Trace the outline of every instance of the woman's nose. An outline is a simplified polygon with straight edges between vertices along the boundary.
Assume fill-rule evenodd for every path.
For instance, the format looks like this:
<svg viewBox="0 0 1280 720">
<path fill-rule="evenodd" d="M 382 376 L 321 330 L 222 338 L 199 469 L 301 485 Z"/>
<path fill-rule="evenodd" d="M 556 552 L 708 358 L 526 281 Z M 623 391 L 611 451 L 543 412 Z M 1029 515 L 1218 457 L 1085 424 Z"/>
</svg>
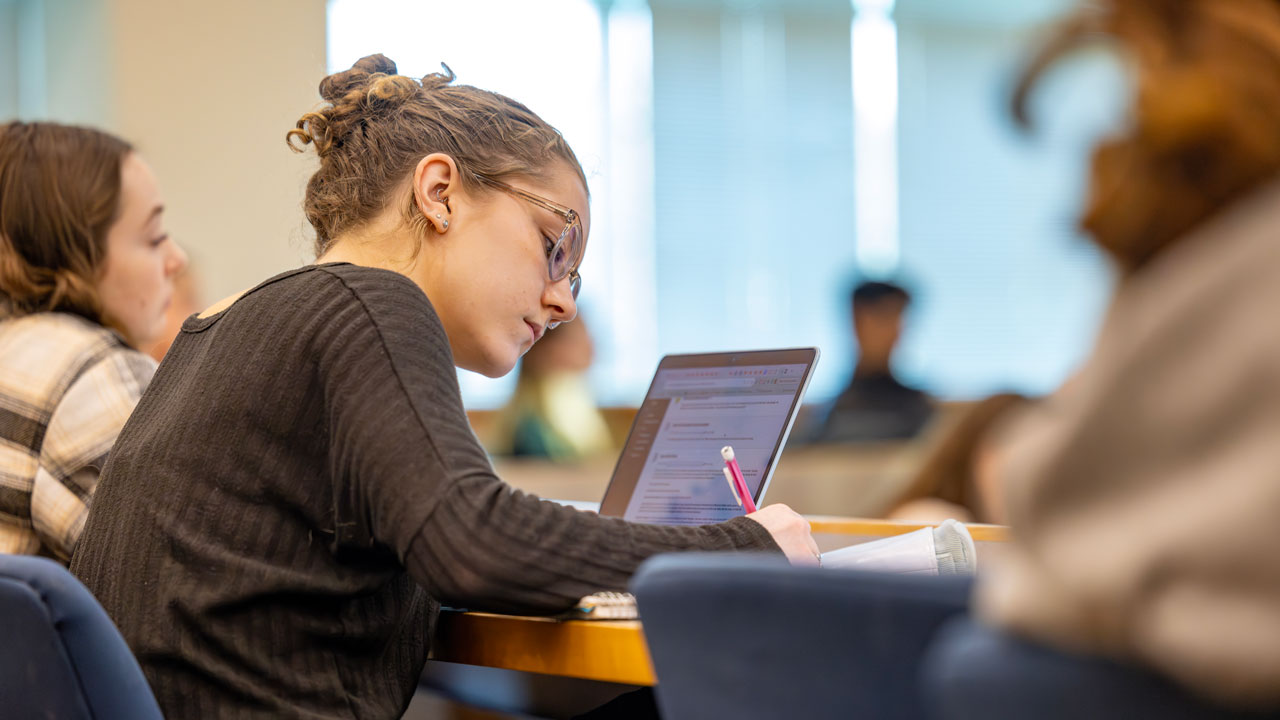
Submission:
<svg viewBox="0 0 1280 720">
<path fill-rule="evenodd" d="M 549 285 L 543 303 L 552 309 L 550 322 L 556 324 L 573 320 L 577 314 L 576 300 L 573 296 L 570 281 L 568 277 Z"/>
<path fill-rule="evenodd" d="M 184 250 L 175 242 L 171 242 L 172 250 L 167 269 L 169 275 L 175 275 L 187 267 L 189 258 Z"/>
</svg>

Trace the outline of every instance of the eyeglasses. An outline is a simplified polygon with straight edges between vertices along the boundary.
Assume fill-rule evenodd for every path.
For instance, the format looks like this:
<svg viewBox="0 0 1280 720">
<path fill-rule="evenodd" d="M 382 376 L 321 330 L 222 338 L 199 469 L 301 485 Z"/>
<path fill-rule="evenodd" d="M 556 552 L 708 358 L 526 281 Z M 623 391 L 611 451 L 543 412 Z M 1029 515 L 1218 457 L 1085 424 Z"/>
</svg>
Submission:
<svg viewBox="0 0 1280 720">
<path fill-rule="evenodd" d="M 480 181 L 556 214 L 565 220 L 565 226 L 558 238 L 546 248 L 549 278 L 554 283 L 569 277 L 572 296 L 576 301 L 581 287 L 581 278 L 577 268 L 585 252 L 585 239 L 580 219 L 577 212 L 534 194 L 480 174 L 474 174 Z"/>
</svg>

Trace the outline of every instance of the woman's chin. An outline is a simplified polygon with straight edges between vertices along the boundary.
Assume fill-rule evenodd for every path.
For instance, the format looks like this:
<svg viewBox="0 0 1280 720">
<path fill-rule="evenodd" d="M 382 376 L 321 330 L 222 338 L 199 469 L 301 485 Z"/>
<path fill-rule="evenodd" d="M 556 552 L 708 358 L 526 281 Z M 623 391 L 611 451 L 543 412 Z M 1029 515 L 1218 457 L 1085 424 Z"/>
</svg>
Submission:
<svg viewBox="0 0 1280 720">
<path fill-rule="evenodd" d="M 519 357 L 518 353 L 511 353 L 509 357 L 505 354 L 500 355 L 496 354 L 475 358 L 455 358 L 457 366 L 463 369 L 491 378 L 499 378 L 505 376 L 513 370 Z"/>
</svg>

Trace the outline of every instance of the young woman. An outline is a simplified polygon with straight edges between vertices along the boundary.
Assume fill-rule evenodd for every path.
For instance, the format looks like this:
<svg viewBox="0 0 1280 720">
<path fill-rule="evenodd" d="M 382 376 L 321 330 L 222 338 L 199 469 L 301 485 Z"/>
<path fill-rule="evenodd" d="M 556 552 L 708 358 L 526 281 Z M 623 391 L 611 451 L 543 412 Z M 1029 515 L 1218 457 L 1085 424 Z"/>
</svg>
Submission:
<svg viewBox="0 0 1280 720">
<path fill-rule="evenodd" d="M 66 561 L 75 549 L 100 472 L 118 434 L 151 377 L 155 364 L 137 349 L 157 340 L 173 290 L 173 277 L 186 264 L 186 257 L 163 229 L 162 202 L 150 168 L 124 141 L 97 130 L 46 123 L 13 122 L 0 126 L 0 553 L 44 554 Z"/>
<path fill-rule="evenodd" d="M 525 107 L 500 95 L 451 83 L 452 74 L 409 79 L 383 56 L 372 56 L 320 83 L 324 108 L 303 116 L 290 138 L 315 147 L 321 165 L 308 184 L 305 209 L 317 236 L 318 263 L 277 276 L 188 320 L 116 446 L 73 569 L 106 607 L 137 656 L 163 709 L 170 717 L 399 717 L 418 683 L 439 605 L 541 614 L 563 610 L 591 591 L 623 588 L 639 562 L 656 552 L 687 549 L 781 550 L 797 562 L 815 562 L 816 548 L 804 520 L 782 505 L 711 527 L 666 527 L 631 524 L 543 501 L 501 483 L 466 422 L 454 365 L 493 376 L 506 374 L 549 326 L 572 320 L 590 222 L 584 173 L 560 135 Z"/>
</svg>

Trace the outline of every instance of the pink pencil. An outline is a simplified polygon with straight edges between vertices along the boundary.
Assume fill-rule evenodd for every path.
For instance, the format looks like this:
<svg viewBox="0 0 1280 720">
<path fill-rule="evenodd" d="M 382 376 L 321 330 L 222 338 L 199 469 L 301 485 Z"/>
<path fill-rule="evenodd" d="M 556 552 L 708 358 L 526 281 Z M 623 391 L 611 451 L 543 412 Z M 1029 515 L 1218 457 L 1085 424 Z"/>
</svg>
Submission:
<svg viewBox="0 0 1280 720">
<path fill-rule="evenodd" d="M 740 468 L 736 460 L 734 450 L 730 445 L 722 448 L 721 453 L 726 465 L 732 476 L 733 483 L 737 489 L 737 493 L 747 513 L 755 513 L 757 509 Z"/>
</svg>

